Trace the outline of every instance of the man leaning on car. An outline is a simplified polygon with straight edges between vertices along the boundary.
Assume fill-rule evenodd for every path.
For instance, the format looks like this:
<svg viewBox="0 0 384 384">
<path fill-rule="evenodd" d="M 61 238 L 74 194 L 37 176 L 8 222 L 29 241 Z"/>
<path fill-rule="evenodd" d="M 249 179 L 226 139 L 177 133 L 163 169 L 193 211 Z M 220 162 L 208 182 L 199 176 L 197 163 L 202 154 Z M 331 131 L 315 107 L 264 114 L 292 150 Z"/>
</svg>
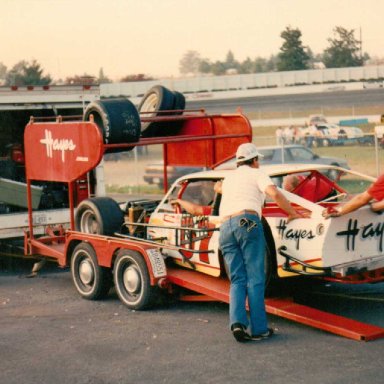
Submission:
<svg viewBox="0 0 384 384">
<path fill-rule="evenodd" d="M 325 218 L 334 217 L 338 217 L 354 211 L 363 206 L 369 204 L 372 211 L 381 214 L 384 209 L 384 172 L 367 190 L 355 196 L 349 201 L 345 204 L 341 206 L 334 208 L 328 208 L 323 211 L 322 214 Z"/>
</svg>

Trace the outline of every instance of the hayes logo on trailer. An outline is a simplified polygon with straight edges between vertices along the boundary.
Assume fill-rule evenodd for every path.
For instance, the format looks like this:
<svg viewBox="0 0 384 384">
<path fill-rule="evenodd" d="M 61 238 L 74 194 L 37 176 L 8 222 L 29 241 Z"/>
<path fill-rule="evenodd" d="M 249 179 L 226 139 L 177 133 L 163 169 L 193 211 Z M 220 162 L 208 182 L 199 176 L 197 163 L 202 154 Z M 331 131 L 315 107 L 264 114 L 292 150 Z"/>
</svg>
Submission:
<svg viewBox="0 0 384 384">
<path fill-rule="evenodd" d="M 53 151 L 59 151 L 61 152 L 61 156 L 62 162 L 65 162 L 65 152 L 68 151 L 74 151 L 76 147 L 76 146 L 71 139 L 55 139 L 52 137 L 52 133 L 51 131 L 46 129 L 45 131 L 45 135 L 44 139 L 40 140 L 40 144 L 41 143 L 46 146 L 46 151 L 47 157 L 52 158 L 53 156 Z"/>
<path fill-rule="evenodd" d="M 88 122 L 61 122 L 57 123 L 31 123 L 27 125 L 24 136 L 26 163 L 26 171 L 28 179 L 33 180 L 40 180 L 64 182 L 70 182 L 75 180 L 82 176 L 97 166 L 101 159 L 103 154 L 103 139 L 99 129 L 94 123 Z"/>
</svg>

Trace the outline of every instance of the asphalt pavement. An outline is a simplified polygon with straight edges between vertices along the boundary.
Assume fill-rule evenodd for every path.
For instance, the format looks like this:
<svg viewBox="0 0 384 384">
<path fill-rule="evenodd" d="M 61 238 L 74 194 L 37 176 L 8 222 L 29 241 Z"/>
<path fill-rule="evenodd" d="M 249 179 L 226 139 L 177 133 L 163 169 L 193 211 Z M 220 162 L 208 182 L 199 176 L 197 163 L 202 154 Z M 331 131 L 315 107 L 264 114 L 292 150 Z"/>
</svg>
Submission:
<svg viewBox="0 0 384 384">
<path fill-rule="evenodd" d="M 26 278 L 32 264 L 13 262 L 11 266 L 3 265 L 0 271 L 0 363 L 2 384 L 37 383 L 85 383 L 89 384 L 126 383 L 296 383 L 322 384 L 327 383 L 382 383 L 384 339 L 367 342 L 361 342 L 348 339 L 271 315 L 268 316 L 269 324 L 277 334 L 271 340 L 241 344 L 235 341 L 228 329 L 228 305 L 221 303 L 189 303 L 164 298 L 155 308 L 145 311 L 132 311 L 122 305 L 113 291 L 103 301 L 88 301 L 80 298 L 72 283 L 70 272 L 49 264 L 34 278 Z M 331 311 L 384 327 L 384 284 L 349 287 L 319 283 L 304 291 L 302 283 L 292 291 L 297 299 Z"/>
</svg>

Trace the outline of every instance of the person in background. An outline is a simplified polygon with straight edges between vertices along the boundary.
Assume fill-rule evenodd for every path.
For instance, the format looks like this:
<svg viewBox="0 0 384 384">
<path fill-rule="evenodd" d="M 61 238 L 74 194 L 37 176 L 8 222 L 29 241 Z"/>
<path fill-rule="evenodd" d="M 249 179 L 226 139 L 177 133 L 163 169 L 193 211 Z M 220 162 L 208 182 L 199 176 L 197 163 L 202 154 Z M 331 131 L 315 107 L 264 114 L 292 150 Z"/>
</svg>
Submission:
<svg viewBox="0 0 384 384">
<path fill-rule="evenodd" d="M 349 213 L 354 211 L 363 206 L 369 204 L 372 211 L 381 214 L 384 210 L 384 172 L 367 190 L 355 196 L 349 201 L 343 205 L 335 208 L 334 207 L 330 207 L 323 210 L 322 214 L 325 218 L 342 216 Z"/>
<path fill-rule="evenodd" d="M 279 146 L 284 144 L 283 131 L 281 127 L 278 127 L 275 132 L 276 140 L 276 144 L 279 145 Z"/>
<path fill-rule="evenodd" d="M 265 283 L 264 268 L 264 262 L 266 243 L 261 218 L 265 195 L 267 195 L 275 201 L 279 207 L 287 213 L 289 221 L 303 216 L 293 208 L 289 202 L 273 183 L 270 177 L 259 169 L 259 159 L 261 155 L 254 144 L 247 143 L 239 146 L 236 153 L 237 169 L 232 171 L 224 180 L 222 186 L 222 199 L 220 207 L 221 227 L 220 226 L 219 244 L 229 271 L 230 283 L 230 328 L 235 339 L 239 342 L 267 339 L 273 335 L 273 330 L 267 327 L 267 322 L 264 299 L 264 287 Z M 246 310 L 246 300 L 247 296 L 250 314 L 250 321 L 249 323 Z M 250 335 L 246 332 L 250 323 Z"/>
</svg>

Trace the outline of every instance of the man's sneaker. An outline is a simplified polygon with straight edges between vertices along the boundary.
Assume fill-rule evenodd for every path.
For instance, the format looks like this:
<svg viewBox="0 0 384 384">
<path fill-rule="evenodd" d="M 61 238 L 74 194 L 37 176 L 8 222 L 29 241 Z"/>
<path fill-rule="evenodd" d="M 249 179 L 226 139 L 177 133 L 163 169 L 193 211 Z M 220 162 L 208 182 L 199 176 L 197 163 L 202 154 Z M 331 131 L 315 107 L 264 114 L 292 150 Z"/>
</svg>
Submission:
<svg viewBox="0 0 384 384">
<path fill-rule="evenodd" d="M 256 335 L 252 335 L 251 338 L 252 341 L 257 341 L 270 338 L 274 333 L 273 329 L 272 328 L 268 328 L 268 330 L 264 333 Z"/>
<path fill-rule="evenodd" d="M 245 330 L 246 329 L 244 325 L 240 323 L 236 323 L 232 324 L 231 328 L 234 338 L 239 342 L 243 342 L 251 340 L 251 338 Z"/>
</svg>

